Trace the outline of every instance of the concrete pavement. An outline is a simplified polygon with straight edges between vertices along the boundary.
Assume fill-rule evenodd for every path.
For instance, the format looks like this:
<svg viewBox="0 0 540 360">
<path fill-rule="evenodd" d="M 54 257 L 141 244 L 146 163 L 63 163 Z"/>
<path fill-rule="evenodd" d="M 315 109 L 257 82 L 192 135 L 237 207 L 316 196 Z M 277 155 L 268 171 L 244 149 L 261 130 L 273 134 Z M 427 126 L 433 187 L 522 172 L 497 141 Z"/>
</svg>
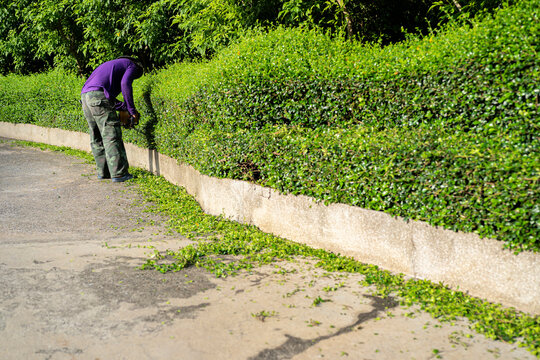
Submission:
<svg viewBox="0 0 540 360">
<path fill-rule="evenodd" d="M 5 139 L 0 139 L 0 360 L 19 359 L 337 359 L 492 359 L 533 359 L 529 352 L 514 345 L 490 340 L 469 330 L 467 322 L 441 323 L 422 312 L 402 307 L 393 299 L 383 299 L 370 295 L 370 289 L 360 286 L 361 275 L 324 272 L 305 259 L 294 263 L 282 262 L 224 279 L 217 279 L 203 269 L 191 268 L 175 273 L 162 273 L 137 269 L 152 252 L 150 245 L 162 249 L 184 247 L 189 241 L 176 234 L 167 234 L 165 218 L 144 212 L 144 206 L 133 185 L 98 181 L 92 165 L 63 154 L 16 146 Z M 327 301 L 314 304 L 317 297 Z"/>
</svg>

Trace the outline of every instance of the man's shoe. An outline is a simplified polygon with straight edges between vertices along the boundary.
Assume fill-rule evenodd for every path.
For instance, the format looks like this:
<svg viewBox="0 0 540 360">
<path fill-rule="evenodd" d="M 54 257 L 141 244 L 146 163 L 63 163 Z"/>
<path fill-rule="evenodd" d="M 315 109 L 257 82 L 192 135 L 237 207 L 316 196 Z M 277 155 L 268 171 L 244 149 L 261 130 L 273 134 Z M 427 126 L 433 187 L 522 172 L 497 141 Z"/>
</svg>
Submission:
<svg viewBox="0 0 540 360">
<path fill-rule="evenodd" d="M 109 176 L 101 176 L 99 175 L 97 176 L 98 180 L 111 179 L 111 177 Z"/>
<path fill-rule="evenodd" d="M 128 180 L 133 179 L 133 175 L 132 175 L 128 173 L 127 175 L 120 177 L 112 178 L 112 182 L 123 182 Z"/>
</svg>

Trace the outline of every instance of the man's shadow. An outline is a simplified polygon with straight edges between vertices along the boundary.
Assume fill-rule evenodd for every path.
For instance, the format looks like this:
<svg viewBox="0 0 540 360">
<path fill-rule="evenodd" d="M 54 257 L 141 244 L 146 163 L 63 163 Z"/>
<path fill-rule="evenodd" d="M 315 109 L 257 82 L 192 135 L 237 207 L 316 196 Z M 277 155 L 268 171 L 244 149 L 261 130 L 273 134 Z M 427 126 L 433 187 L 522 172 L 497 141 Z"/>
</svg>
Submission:
<svg viewBox="0 0 540 360">
<path fill-rule="evenodd" d="M 146 107 L 146 112 L 147 120 L 142 127 L 141 132 L 145 139 L 147 144 L 148 150 L 148 155 L 149 171 L 157 175 L 160 175 L 159 155 L 156 149 L 155 132 L 155 128 L 158 121 L 157 116 L 152 103 L 151 98 L 151 85 L 143 91 L 143 100 Z"/>
</svg>

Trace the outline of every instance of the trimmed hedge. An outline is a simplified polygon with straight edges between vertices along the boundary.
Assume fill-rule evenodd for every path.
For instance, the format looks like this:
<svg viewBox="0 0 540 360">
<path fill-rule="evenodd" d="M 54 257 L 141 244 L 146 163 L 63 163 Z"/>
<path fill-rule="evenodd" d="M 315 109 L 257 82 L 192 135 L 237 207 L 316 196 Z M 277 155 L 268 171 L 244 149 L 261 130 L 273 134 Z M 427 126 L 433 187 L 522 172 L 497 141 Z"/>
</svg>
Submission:
<svg viewBox="0 0 540 360">
<path fill-rule="evenodd" d="M 88 128 L 80 107 L 80 90 L 84 84 L 84 80 L 57 70 L 52 72 L 28 76 L 16 75 L 0 76 L 0 120 L 8 122 L 34 124 L 49 127 L 54 127 L 69 130 L 87 132 Z"/>
<path fill-rule="evenodd" d="M 211 62 L 178 64 L 146 77 L 136 83 L 137 105 L 144 115 L 139 132 L 125 132 L 125 139 L 142 146 L 149 146 L 192 165 L 204 174 L 253 181 L 288 193 L 309 195 L 326 202 L 339 202 L 423 221 L 450 229 L 472 232 L 505 241 L 507 248 L 539 251 L 539 116 L 538 7 L 534 0 L 525 0 L 499 11 L 494 17 L 479 18 L 469 26 L 448 28 L 443 33 L 386 47 L 353 43 L 305 30 L 277 29 L 268 34 L 256 34 L 224 50 Z M 78 108 L 59 99 L 75 99 L 69 87 L 83 82 L 57 72 L 30 78 L 0 77 L 0 120 L 24 122 L 80 130 L 86 126 Z M 36 107 L 30 100 L 18 106 L 12 102 L 17 97 L 36 99 Z M 54 118 L 41 116 L 39 108 L 45 101 L 45 115 L 56 114 Z M 12 94 L 6 94 L 5 87 L 13 88 Z"/>
</svg>

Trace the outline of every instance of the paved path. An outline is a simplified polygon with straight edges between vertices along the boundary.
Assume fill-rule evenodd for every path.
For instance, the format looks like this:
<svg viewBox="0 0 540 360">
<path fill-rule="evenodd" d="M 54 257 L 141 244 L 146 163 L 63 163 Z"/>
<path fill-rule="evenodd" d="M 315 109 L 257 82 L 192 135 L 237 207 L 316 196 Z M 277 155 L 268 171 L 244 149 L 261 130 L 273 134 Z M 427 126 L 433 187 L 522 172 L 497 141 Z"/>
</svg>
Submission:
<svg viewBox="0 0 540 360">
<path fill-rule="evenodd" d="M 145 213 L 133 185 L 96 180 L 92 166 L 79 159 L 57 153 L 12 146 L 11 142 L 0 139 L 0 360 L 19 359 L 254 359 L 414 359 L 533 359 L 527 351 L 514 345 L 489 340 L 469 331 L 466 323 L 441 324 L 424 313 L 400 307 L 392 298 L 385 300 L 368 295 L 370 290 L 359 285 L 361 275 L 326 273 L 306 261 L 272 264 L 228 279 L 217 279 L 202 269 L 190 268 L 180 272 L 164 274 L 136 269 L 151 253 L 148 244 L 162 249 L 183 247 L 190 242 L 178 235 L 167 235 L 162 218 Z M 315 306 L 314 301 L 318 296 L 327 301 Z"/>
</svg>

